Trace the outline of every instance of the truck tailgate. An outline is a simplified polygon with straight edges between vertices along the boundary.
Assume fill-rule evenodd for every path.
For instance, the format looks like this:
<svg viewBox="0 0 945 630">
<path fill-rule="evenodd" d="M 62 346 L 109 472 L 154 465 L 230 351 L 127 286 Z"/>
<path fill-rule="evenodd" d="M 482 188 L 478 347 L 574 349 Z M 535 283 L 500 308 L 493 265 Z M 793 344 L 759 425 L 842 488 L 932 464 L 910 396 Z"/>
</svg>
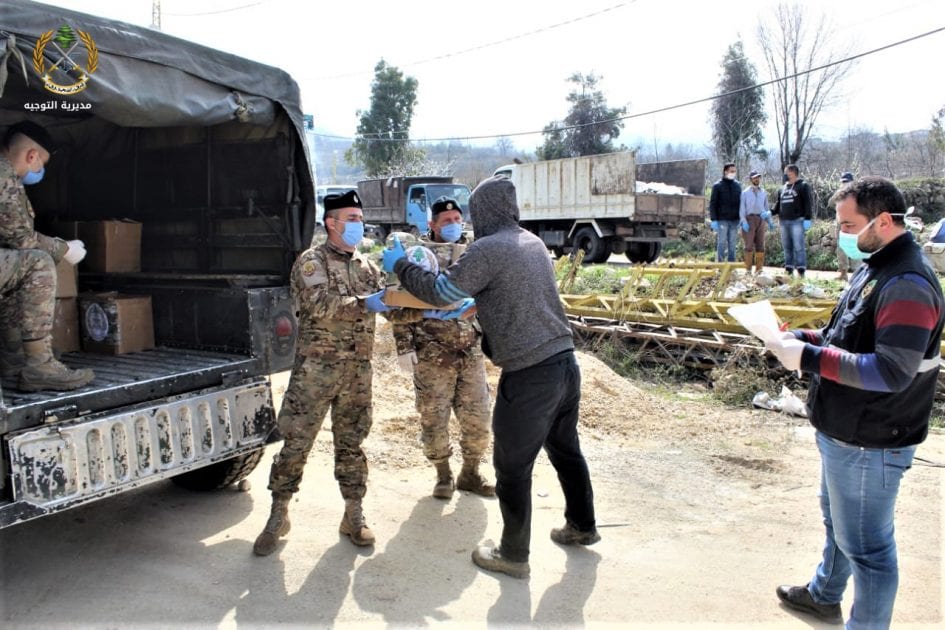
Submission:
<svg viewBox="0 0 945 630">
<path fill-rule="evenodd" d="M 180 474 L 264 446 L 272 426 L 273 412 L 270 383 L 261 376 L 232 386 L 221 386 L 153 400 L 124 408 L 94 414 L 72 421 L 39 426 L 5 435 L 4 445 L 10 469 L 11 502 L 0 505 L 0 527 L 71 507 L 94 499 Z"/>
<path fill-rule="evenodd" d="M 62 361 L 72 368 L 92 368 L 96 377 L 87 387 L 71 392 L 54 393 L 50 392 L 25 393 L 17 391 L 15 379 L 4 379 L 2 394 L 4 413 L 0 418 L 0 434 L 41 424 L 45 421 L 64 420 L 77 416 L 216 385 L 254 373 L 255 360 L 245 355 L 175 348 L 160 347 L 154 350 L 114 356 L 88 353 L 71 353 L 63 355 Z"/>
</svg>

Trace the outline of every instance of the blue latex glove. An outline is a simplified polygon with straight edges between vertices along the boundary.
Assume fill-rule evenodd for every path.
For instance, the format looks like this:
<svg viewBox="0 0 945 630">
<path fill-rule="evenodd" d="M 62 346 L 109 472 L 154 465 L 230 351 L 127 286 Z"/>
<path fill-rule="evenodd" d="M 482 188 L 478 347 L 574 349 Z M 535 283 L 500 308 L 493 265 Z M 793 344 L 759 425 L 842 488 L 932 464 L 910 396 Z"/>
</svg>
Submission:
<svg viewBox="0 0 945 630">
<path fill-rule="evenodd" d="M 760 219 L 768 221 L 771 217 L 771 213 L 768 209 L 760 213 Z"/>
<path fill-rule="evenodd" d="M 448 320 L 459 319 L 471 308 L 475 306 L 475 300 L 472 298 L 464 298 L 460 306 L 453 310 L 447 312 L 447 315 L 442 319 Z"/>
<path fill-rule="evenodd" d="M 445 320 L 452 311 L 429 309 L 422 312 L 423 317 L 428 319 Z"/>
<path fill-rule="evenodd" d="M 750 226 L 747 220 L 743 220 L 742 222 L 741 220 L 741 228 L 745 233 L 749 232 L 750 228 Z"/>
<path fill-rule="evenodd" d="M 368 296 L 364 300 L 365 306 L 369 312 L 387 312 L 393 310 L 393 308 L 383 303 L 382 299 L 385 293 L 386 289 L 384 289 Z"/>
<path fill-rule="evenodd" d="M 423 311 L 423 317 L 428 318 L 442 320 L 453 320 L 458 319 L 470 309 L 475 306 L 475 300 L 472 298 L 465 298 L 458 307 L 452 310 L 427 310 Z"/>
<path fill-rule="evenodd" d="M 773 219 L 769 216 L 766 220 L 768 227 L 768 228 L 774 230 L 775 226 Z"/>
<path fill-rule="evenodd" d="M 804 231 L 808 231 L 811 228 L 812 222 L 811 220 L 806 220 L 806 218 L 803 222 L 803 227 Z"/>
<path fill-rule="evenodd" d="M 395 263 L 400 259 L 406 256 L 405 251 L 398 237 L 394 235 L 392 248 L 384 250 L 382 264 L 383 270 L 388 273 L 393 272 Z"/>
<path fill-rule="evenodd" d="M 717 220 L 712 220 L 710 223 L 710 227 L 712 231 L 717 232 L 718 232 L 719 228 L 719 224 Z"/>
</svg>

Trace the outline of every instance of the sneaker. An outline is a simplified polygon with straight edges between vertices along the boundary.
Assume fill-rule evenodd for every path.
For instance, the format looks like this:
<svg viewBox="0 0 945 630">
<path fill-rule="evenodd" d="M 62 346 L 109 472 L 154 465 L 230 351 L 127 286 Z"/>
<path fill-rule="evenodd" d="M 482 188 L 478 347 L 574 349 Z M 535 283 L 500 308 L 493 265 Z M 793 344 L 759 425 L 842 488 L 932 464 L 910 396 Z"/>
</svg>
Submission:
<svg viewBox="0 0 945 630">
<path fill-rule="evenodd" d="M 601 536 L 595 528 L 590 531 L 584 532 L 580 531 L 570 523 L 566 523 L 564 527 L 552 529 L 550 534 L 551 540 L 561 545 L 592 545 L 601 540 Z"/>
<path fill-rule="evenodd" d="M 530 569 L 528 562 L 517 562 L 506 559 L 502 557 L 500 548 L 496 547 L 480 546 L 472 552 L 472 561 L 479 567 L 485 570 L 504 573 L 512 577 L 519 579 L 523 579 L 529 577 Z"/>
<path fill-rule="evenodd" d="M 814 601 L 808 589 L 809 585 L 799 586 L 778 586 L 776 590 L 777 597 L 787 607 L 797 611 L 811 615 L 820 620 L 832 624 L 843 624 L 843 619 L 840 603 L 828 604 L 819 604 Z"/>
</svg>

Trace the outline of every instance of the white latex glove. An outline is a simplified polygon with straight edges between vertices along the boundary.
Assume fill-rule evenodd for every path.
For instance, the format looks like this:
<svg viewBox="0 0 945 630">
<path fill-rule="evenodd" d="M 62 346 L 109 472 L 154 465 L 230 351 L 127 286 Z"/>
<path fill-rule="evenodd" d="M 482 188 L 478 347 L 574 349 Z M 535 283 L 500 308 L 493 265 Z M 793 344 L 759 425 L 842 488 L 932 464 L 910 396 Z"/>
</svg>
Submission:
<svg viewBox="0 0 945 630">
<path fill-rule="evenodd" d="M 788 331 L 784 331 L 780 333 L 780 339 L 785 340 L 797 340 L 797 338 L 794 334 L 793 332 Z"/>
<path fill-rule="evenodd" d="M 409 374 L 413 374 L 417 361 L 417 353 L 412 351 L 405 354 L 399 355 L 397 358 L 398 364 L 401 370 Z"/>
<path fill-rule="evenodd" d="M 87 253 L 83 241 L 79 240 L 72 240 L 67 241 L 68 249 L 63 257 L 66 261 L 72 265 L 76 265 L 82 260 L 83 260 Z"/>
<path fill-rule="evenodd" d="M 800 371 L 801 358 L 804 347 L 806 343 L 796 339 L 782 339 L 777 342 L 766 343 L 766 348 L 775 355 L 785 368 L 791 371 Z"/>
</svg>

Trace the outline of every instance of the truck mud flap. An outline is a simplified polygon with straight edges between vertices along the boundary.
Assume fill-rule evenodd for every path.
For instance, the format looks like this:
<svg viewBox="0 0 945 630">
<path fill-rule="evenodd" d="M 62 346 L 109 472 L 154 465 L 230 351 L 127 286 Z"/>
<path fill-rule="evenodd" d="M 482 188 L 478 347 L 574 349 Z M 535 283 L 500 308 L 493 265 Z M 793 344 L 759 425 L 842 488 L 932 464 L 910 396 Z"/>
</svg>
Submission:
<svg viewBox="0 0 945 630">
<path fill-rule="evenodd" d="M 13 501 L 0 506 L 0 528 L 135 488 L 247 452 L 264 445 L 275 423 L 270 383 L 261 379 L 235 386 L 190 393 L 116 412 L 105 412 L 64 423 L 31 428 L 6 436 L 7 457 L 10 464 L 9 490 Z"/>
</svg>

